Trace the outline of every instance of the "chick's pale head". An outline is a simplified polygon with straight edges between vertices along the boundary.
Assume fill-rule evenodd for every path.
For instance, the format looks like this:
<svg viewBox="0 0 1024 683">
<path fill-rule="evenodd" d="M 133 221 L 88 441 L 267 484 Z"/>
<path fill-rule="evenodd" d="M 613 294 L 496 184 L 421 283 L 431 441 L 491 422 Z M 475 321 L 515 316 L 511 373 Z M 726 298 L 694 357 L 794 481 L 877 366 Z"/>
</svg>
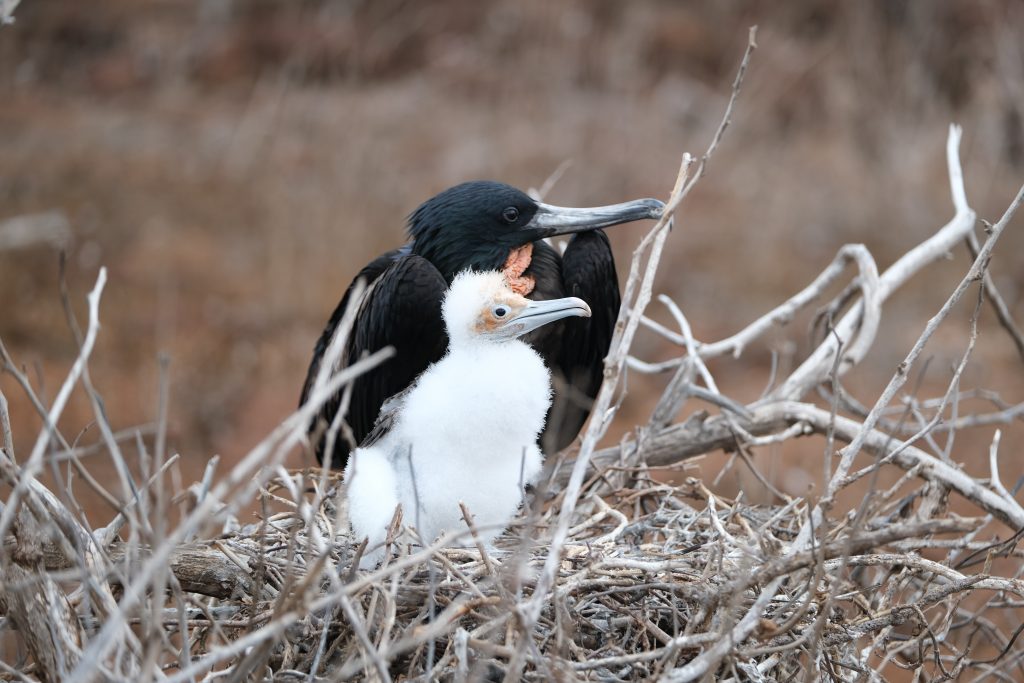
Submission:
<svg viewBox="0 0 1024 683">
<path fill-rule="evenodd" d="M 495 271 L 481 272 L 463 271 L 454 279 L 443 304 L 443 317 L 453 346 L 465 343 L 507 342 L 546 324 L 569 316 L 590 317 L 590 307 L 580 299 L 573 297 L 544 301 L 532 301 L 513 291 L 503 273 Z"/>
</svg>

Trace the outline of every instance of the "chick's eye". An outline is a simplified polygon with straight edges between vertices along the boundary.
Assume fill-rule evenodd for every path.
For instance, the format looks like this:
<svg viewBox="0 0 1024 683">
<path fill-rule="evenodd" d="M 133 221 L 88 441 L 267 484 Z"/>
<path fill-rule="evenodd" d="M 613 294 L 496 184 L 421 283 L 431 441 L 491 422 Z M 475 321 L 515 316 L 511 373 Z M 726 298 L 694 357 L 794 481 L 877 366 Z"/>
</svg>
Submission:
<svg viewBox="0 0 1024 683">
<path fill-rule="evenodd" d="M 505 208 L 502 214 L 505 221 L 509 223 L 514 223 L 519 217 L 519 211 L 515 206 L 510 206 Z"/>
<path fill-rule="evenodd" d="M 493 316 L 500 319 L 507 315 L 509 311 L 505 306 L 497 306 L 492 309 Z"/>
</svg>

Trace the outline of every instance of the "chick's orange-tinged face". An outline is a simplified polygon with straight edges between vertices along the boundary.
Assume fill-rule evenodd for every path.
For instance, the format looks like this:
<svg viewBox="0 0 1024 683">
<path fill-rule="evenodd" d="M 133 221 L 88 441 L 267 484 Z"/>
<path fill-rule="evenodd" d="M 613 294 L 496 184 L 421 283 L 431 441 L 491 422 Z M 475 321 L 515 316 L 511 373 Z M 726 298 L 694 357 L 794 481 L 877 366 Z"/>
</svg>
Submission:
<svg viewBox="0 0 1024 683">
<path fill-rule="evenodd" d="M 512 292 L 502 292 L 497 294 L 491 300 L 479 313 L 475 327 L 475 331 L 479 334 L 495 331 L 517 315 L 527 306 L 528 302 L 523 296 Z"/>
</svg>

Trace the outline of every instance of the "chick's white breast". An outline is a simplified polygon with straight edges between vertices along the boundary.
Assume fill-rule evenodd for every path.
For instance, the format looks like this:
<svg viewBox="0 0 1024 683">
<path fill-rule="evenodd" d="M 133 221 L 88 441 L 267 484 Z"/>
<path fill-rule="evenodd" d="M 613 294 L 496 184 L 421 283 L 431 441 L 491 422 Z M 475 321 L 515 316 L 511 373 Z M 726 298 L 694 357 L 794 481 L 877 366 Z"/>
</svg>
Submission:
<svg viewBox="0 0 1024 683">
<path fill-rule="evenodd" d="M 518 449 L 528 442 L 533 444 L 544 425 L 544 418 L 551 401 L 550 375 L 539 356 L 523 344 L 515 343 L 502 348 L 500 364 L 489 358 L 496 350 L 485 349 L 477 354 L 462 354 L 446 357 L 426 371 L 420 378 L 403 415 L 403 431 L 412 435 L 432 434 L 439 438 L 460 442 L 514 438 L 525 439 L 525 443 L 507 444 Z"/>
</svg>

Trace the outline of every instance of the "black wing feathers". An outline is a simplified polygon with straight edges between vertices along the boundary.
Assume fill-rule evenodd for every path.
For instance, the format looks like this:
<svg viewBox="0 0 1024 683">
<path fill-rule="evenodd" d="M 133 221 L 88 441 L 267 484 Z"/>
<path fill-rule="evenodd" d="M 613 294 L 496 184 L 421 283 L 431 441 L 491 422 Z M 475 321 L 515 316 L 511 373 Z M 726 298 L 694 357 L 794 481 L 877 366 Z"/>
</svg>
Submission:
<svg viewBox="0 0 1024 683">
<path fill-rule="evenodd" d="M 388 398 L 409 386 L 422 371 L 442 357 L 448 345 L 441 313 L 441 304 L 448 284 L 433 265 L 421 257 L 392 252 L 370 263 L 359 275 L 373 281 L 356 318 L 351 338 L 345 353 L 347 365 L 388 345 L 395 348 L 396 356 L 356 379 L 346 420 L 358 445 L 373 429 L 382 405 Z M 344 312 L 351 291 L 350 287 L 319 342 L 302 397 L 304 403 L 326 347 Z M 332 422 L 339 408 L 341 394 L 327 403 L 310 429 L 311 433 L 324 431 Z M 339 433 L 331 458 L 332 468 L 344 468 L 352 446 Z M 322 461 L 324 444 L 322 439 L 317 444 L 317 455 Z"/>
<path fill-rule="evenodd" d="M 341 300 L 333 312 L 324 330 L 315 345 L 314 352 L 300 396 L 299 405 L 304 405 L 308 398 L 328 347 L 347 310 L 357 282 L 361 280 L 369 287 L 395 260 L 399 254 L 399 250 L 393 250 L 382 255 L 363 268 L 346 290 Z M 319 418 L 328 415 L 333 416 L 337 410 L 341 395 L 330 398 L 323 406 Z M 318 455 L 320 454 L 321 442 L 318 446 Z"/>
<path fill-rule="evenodd" d="M 600 230 L 575 234 L 562 256 L 562 279 L 566 296 L 576 296 L 591 305 L 591 318 L 570 317 L 563 321 L 559 356 L 549 360 L 557 383 L 559 376 L 569 386 L 555 387 L 555 400 L 542 441 L 548 453 L 562 449 L 572 443 L 588 416 L 603 379 L 603 361 L 609 350 L 621 301 L 615 264 L 607 236 Z"/>
</svg>

